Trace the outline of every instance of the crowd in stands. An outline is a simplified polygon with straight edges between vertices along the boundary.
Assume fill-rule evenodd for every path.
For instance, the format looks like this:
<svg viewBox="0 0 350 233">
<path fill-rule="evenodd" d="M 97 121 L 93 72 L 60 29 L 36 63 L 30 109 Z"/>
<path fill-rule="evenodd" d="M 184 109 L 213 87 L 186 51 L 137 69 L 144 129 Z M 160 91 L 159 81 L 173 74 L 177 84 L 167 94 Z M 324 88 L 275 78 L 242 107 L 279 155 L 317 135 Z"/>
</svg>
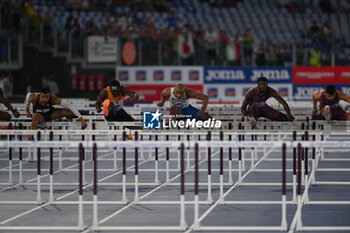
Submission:
<svg viewBox="0 0 350 233">
<path fill-rule="evenodd" d="M 10 28 L 17 30 L 24 30 L 25 23 L 29 24 L 30 37 L 29 41 L 40 41 L 40 33 L 43 32 L 43 44 L 51 48 L 54 44 L 54 38 L 58 37 L 58 51 L 68 52 L 68 43 L 72 43 L 72 57 L 84 57 L 84 39 L 89 36 L 96 35 L 119 38 L 121 47 L 129 40 L 137 46 L 137 52 L 142 51 L 141 56 L 142 65 L 227 65 L 238 66 L 242 65 L 273 66 L 312 65 L 331 65 L 331 52 L 336 54 L 337 64 L 345 65 L 349 64 L 350 56 L 346 42 L 341 39 L 332 38 L 332 30 L 328 21 L 320 22 L 314 20 L 307 31 L 303 32 L 306 36 L 303 41 L 294 41 L 274 42 L 274 38 L 269 38 L 265 41 L 258 41 L 255 36 L 255 32 L 250 28 L 246 28 L 244 34 L 235 33 L 231 36 L 225 28 L 214 28 L 210 25 L 206 27 L 199 23 L 181 25 L 179 16 L 173 6 L 174 2 L 186 4 L 192 1 L 174 0 L 113 0 L 109 1 L 85 0 L 70 0 L 65 3 L 65 18 L 64 22 L 53 16 L 50 8 L 46 7 L 44 13 L 41 6 L 51 5 L 50 1 L 40 0 L 33 0 L 27 1 L 14 0 L 8 1 L 11 12 Z M 339 9 L 329 0 L 317 0 L 317 6 L 309 6 L 302 0 L 282 0 L 277 3 L 279 7 L 288 9 L 290 13 L 303 13 L 308 7 L 312 7 L 315 11 L 331 13 L 342 12 L 349 13 L 350 0 L 341 0 Z M 202 0 L 199 2 L 207 2 L 213 7 L 235 7 L 245 0 Z M 165 15 L 164 22 L 161 27 L 155 25 L 155 15 L 159 13 Z M 81 11 L 91 12 L 91 17 L 83 21 L 79 16 Z M 96 21 L 93 12 L 102 10 L 104 14 L 100 21 Z M 129 9 L 124 12 L 118 12 L 118 8 Z M 189 11 L 196 11 L 190 4 Z M 140 11 L 145 17 L 139 17 Z M 320 59 L 314 63 L 315 58 Z"/>
</svg>

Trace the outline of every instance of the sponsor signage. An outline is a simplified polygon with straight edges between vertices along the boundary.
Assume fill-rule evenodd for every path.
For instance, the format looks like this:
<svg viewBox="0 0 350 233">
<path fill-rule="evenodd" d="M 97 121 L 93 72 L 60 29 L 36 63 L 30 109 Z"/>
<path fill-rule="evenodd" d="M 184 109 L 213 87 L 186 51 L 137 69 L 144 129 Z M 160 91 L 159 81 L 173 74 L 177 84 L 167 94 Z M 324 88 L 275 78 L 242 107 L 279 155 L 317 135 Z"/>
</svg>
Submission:
<svg viewBox="0 0 350 233">
<path fill-rule="evenodd" d="M 320 84 L 322 85 L 293 85 L 293 96 L 295 100 L 312 100 L 312 96 L 315 91 L 324 90 L 325 88 L 328 84 L 324 85 Z M 335 85 L 337 90 L 344 92 L 345 94 L 350 95 L 350 84 L 348 85 Z"/>
<path fill-rule="evenodd" d="M 143 101 L 147 102 L 160 101 L 160 95 L 163 90 L 169 87 L 174 87 L 175 85 L 176 84 L 162 85 L 145 85 L 147 84 L 139 85 L 128 85 L 122 84 L 135 91 L 136 93 L 140 95 L 140 100 Z M 203 91 L 203 85 L 186 85 L 186 87 L 191 88 L 198 91 L 202 93 Z"/>
<path fill-rule="evenodd" d="M 102 36 L 89 36 L 87 40 L 87 62 L 90 63 L 113 63 L 117 62 L 117 59 L 118 39 L 113 37 L 108 37 L 108 39 Z"/>
<path fill-rule="evenodd" d="M 339 67 L 294 67 L 292 72 L 293 76 L 292 83 L 294 84 L 346 84 L 350 85 L 350 67 L 337 66 Z"/>
<path fill-rule="evenodd" d="M 256 84 L 237 84 L 233 85 L 221 84 L 205 84 L 203 88 L 204 90 L 204 94 L 208 95 L 209 99 L 209 101 L 235 101 L 233 102 L 239 101 L 243 101 L 245 96 L 249 90 L 257 86 Z M 281 96 L 287 100 L 287 99 L 291 99 L 293 91 L 293 87 L 292 84 L 271 84 L 269 86 L 275 89 Z"/>
<path fill-rule="evenodd" d="M 292 71 L 291 73 L 291 68 L 287 67 L 218 67 L 204 67 L 204 82 L 209 84 L 210 83 L 256 83 L 258 78 L 262 76 L 266 77 L 269 81 L 269 83 L 290 83 L 292 79 L 291 77 Z"/>
<path fill-rule="evenodd" d="M 141 83 L 146 84 L 174 84 L 178 82 L 182 82 L 185 84 L 203 84 L 203 67 L 199 66 L 132 66 L 128 67 L 116 67 L 116 79 L 126 84 L 137 84 Z"/>
</svg>

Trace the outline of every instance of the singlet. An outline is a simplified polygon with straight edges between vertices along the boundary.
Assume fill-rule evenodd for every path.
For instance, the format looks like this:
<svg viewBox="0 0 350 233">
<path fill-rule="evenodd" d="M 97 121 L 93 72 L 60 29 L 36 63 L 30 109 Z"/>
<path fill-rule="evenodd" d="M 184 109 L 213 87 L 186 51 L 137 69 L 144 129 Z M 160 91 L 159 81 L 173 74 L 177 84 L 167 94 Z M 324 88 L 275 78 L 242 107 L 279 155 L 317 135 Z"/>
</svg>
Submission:
<svg viewBox="0 0 350 233">
<path fill-rule="evenodd" d="M 268 94 L 269 90 L 269 87 L 267 87 L 267 91 L 265 95 L 261 96 L 260 96 L 258 91 L 258 87 L 254 87 L 256 88 L 253 88 L 253 95 L 252 99 L 250 103 L 250 105 L 252 105 L 256 107 L 261 107 L 265 105 L 267 100 L 268 99 L 270 98 Z"/>
<path fill-rule="evenodd" d="M 49 98 L 48 102 L 43 106 L 42 106 L 39 104 L 40 94 L 37 94 L 38 97 L 37 100 L 33 106 L 33 110 L 34 114 L 36 112 L 44 114 L 44 113 L 48 113 L 53 110 L 53 108 L 51 104 L 51 98 Z"/>
<path fill-rule="evenodd" d="M 184 93 L 179 99 L 175 97 L 174 93 L 173 92 L 175 88 L 171 88 L 170 93 L 169 102 L 170 102 L 172 106 L 176 106 L 178 109 L 182 109 L 188 107 L 189 105 L 188 100 L 186 94 L 186 92 L 184 92 Z"/>
<path fill-rule="evenodd" d="M 124 98 L 121 91 L 119 92 L 118 96 L 114 97 L 111 91 L 109 86 L 106 88 L 108 96 L 103 105 L 104 105 L 104 115 L 107 116 L 109 112 L 108 113 L 108 108 L 111 102 L 112 104 L 113 102 L 114 110 L 117 111 L 118 111 L 122 109 L 124 101 Z M 106 101 L 107 100 L 109 101 Z"/>
<path fill-rule="evenodd" d="M 321 109 L 327 105 L 329 105 L 330 108 L 338 108 L 339 106 L 339 98 L 336 92 L 335 99 L 331 100 L 326 99 L 325 93 L 327 92 L 323 91 L 322 91 L 321 95 L 320 106 Z"/>
</svg>

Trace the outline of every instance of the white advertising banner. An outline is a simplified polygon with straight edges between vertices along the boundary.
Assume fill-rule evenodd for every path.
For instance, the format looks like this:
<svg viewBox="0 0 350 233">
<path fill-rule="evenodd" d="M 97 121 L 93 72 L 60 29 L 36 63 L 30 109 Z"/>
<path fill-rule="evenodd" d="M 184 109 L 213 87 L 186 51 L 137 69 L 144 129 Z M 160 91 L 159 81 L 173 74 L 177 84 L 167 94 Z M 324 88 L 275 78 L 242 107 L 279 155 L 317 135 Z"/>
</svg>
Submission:
<svg viewBox="0 0 350 233">
<path fill-rule="evenodd" d="M 209 101 L 214 101 L 214 102 L 218 101 L 229 102 L 242 102 L 246 93 L 252 88 L 257 86 L 254 84 L 205 84 L 203 87 L 203 93 L 209 96 Z M 269 86 L 273 88 L 286 100 L 290 99 L 292 98 L 293 88 L 292 84 L 269 84 Z"/>
<path fill-rule="evenodd" d="M 116 63 L 117 61 L 117 56 L 118 42 L 117 38 L 109 37 L 106 38 L 102 36 L 89 36 L 87 42 L 87 62 L 90 63 Z"/>
<path fill-rule="evenodd" d="M 123 84 L 133 84 L 137 85 L 144 84 L 175 84 L 179 82 L 186 84 L 203 84 L 203 67 L 199 66 L 135 66 L 131 67 L 116 67 L 116 79 Z"/>
</svg>

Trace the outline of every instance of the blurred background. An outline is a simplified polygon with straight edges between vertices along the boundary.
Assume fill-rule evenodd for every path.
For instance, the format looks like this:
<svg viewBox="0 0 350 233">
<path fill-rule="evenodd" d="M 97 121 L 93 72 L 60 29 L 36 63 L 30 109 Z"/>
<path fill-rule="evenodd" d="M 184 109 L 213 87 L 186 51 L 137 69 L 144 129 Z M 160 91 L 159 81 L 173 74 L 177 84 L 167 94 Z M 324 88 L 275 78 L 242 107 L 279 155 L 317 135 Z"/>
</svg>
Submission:
<svg viewBox="0 0 350 233">
<path fill-rule="evenodd" d="M 311 100 L 312 91 L 324 88 L 328 84 L 335 84 L 337 88 L 350 96 L 350 26 L 350 0 L 93 0 L 0 0 L 0 86 L 4 96 L 12 102 L 23 102 L 26 93 L 38 91 L 43 85 L 49 86 L 52 94 L 62 97 L 96 99 L 100 90 L 106 86 L 109 81 L 117 79 L 141 94 L 141 101 L 151 102 L 159 98 L 160 91 L 180 81 L 209 95 L 211 102 L 234 102 L 241 101 L 246 91 L 254 85 L 259 76 L 266 76 L 273 87 L 277 89 L 280 95 L 290 100 Z"/>
</svg>

